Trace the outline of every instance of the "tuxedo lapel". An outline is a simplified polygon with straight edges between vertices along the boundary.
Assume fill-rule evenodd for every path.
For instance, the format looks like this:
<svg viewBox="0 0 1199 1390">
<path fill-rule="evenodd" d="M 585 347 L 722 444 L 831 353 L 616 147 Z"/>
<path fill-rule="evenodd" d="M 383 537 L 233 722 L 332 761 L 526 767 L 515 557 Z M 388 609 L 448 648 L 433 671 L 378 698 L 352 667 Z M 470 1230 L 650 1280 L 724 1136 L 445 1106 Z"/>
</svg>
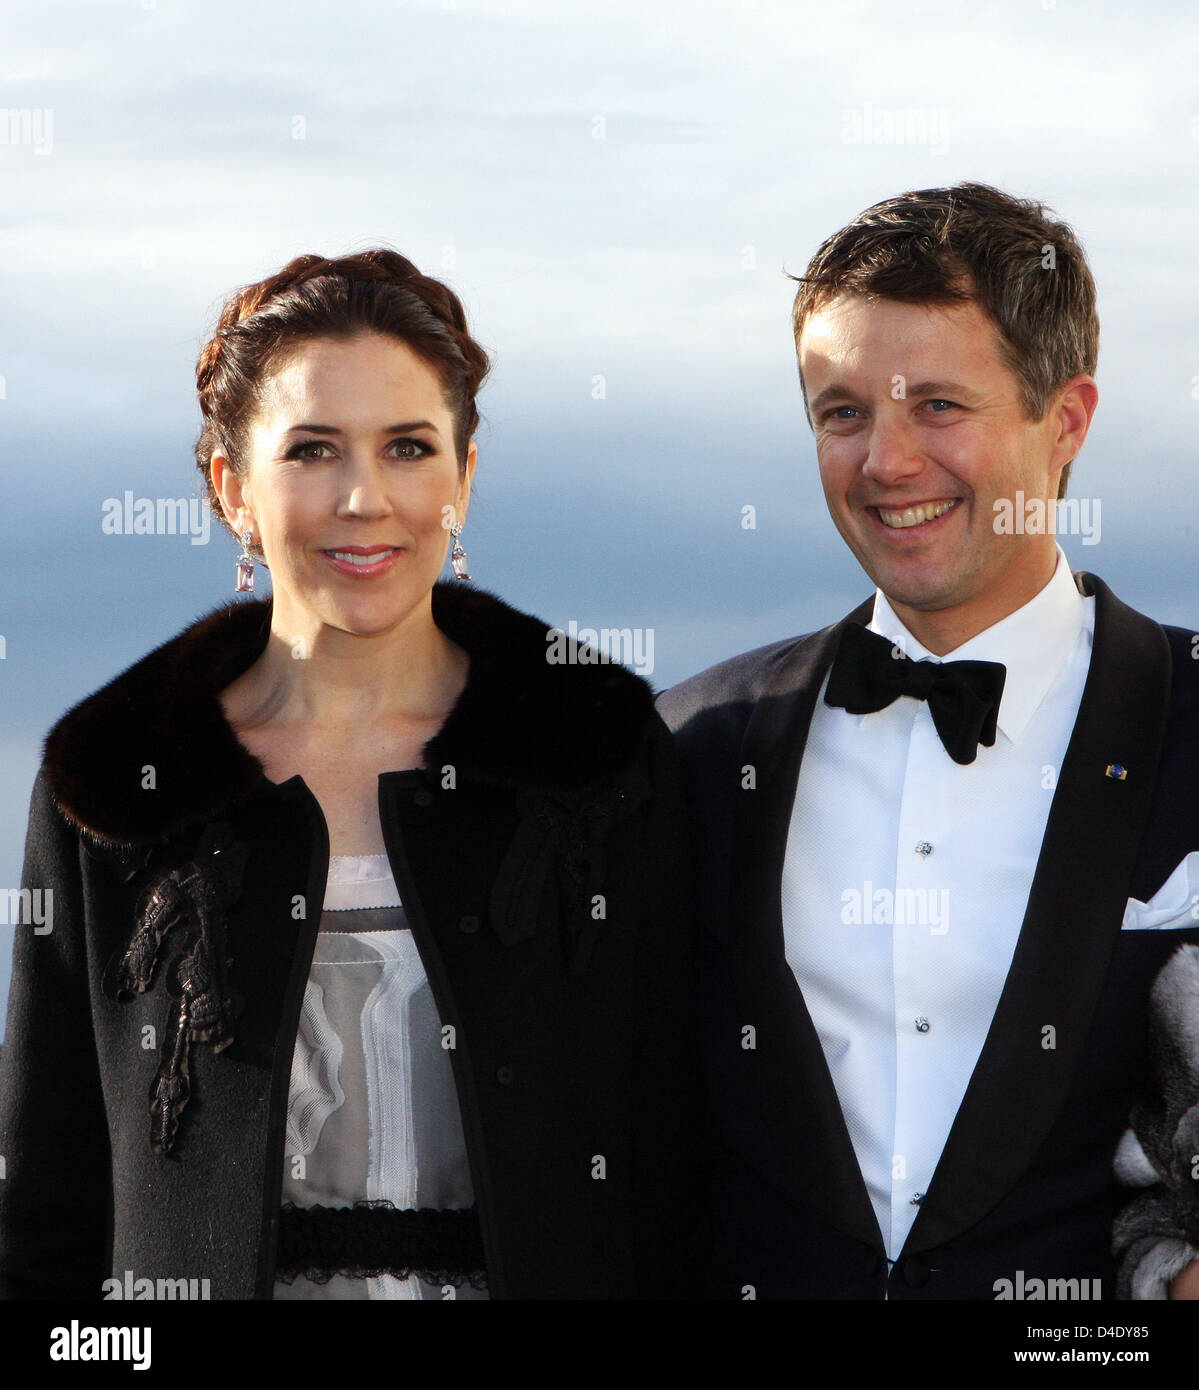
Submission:
<svg viewBox="0 0 1199 1390">
<path fill-rule="evenodd" d="M 1050 1130 L 1078 1065 L 1121 926 L 1139 846 L 1153 798 L 1170 697 L 1171 655 L 1162 627 L 1120 602 L 1100 579 L 1081 571 L 1075 577 L 1082 592 L 1097 599 L 1092 656 L 1079 711 L 1060 772 L 1016 950 L 986 1041 L 905 1247 L 906 1253 L 940 1246 L 982 1218 L 1018 1180 Z M 1124 781 L 1106 774 L 1113 763 L 1127 769 Z"/>
<path fill-rule="evenodd" d="M 790 1198 L 814 1207 L 839 1229 L 881 1250 L 882 1240 L 816 1029 L 785 955 L 781 901 L 781 880 L 797 780 L 815 703 L 844 626 L 850 622 L 869 623 L 874 605 L 870 599 L 845 619 L 791 648 L 765 686 L 746 727 L 741 753 L 742 788 L 737 805 L 730 876 L 732 949 L 719 965 L 733 974 L 728 996 L 736 1011 L 729 1026 L 754 1029 L 753 1047 L 739 1051 L 736 1083 L 721 1098 L 740 1153 Z M 754 787 L 746 789 L 743 780 L 752 771 Z"/>
</svg>

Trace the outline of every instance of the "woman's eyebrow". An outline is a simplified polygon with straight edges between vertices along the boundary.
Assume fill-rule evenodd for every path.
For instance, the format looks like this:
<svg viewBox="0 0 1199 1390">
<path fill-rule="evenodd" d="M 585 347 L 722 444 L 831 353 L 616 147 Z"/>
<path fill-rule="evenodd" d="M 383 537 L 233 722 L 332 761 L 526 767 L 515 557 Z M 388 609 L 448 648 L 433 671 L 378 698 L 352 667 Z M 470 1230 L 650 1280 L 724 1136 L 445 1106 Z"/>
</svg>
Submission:
<svg viewBox="0 0 1199 1390">
<path fill-rule="evenodd" d="M 392 434 L 422 429 L 438 432 L 437 427 L 431 422 L 427 420 L 416 420 L 387 426 L 381 428 L 380 433 Z M 341 435 L 343 431 L 337 427 L 315 423 L 299 423 L 288 428 L 285 432 L 290 433 L 298 431 L 304 431 L 321 434 Z"/>
</svg>

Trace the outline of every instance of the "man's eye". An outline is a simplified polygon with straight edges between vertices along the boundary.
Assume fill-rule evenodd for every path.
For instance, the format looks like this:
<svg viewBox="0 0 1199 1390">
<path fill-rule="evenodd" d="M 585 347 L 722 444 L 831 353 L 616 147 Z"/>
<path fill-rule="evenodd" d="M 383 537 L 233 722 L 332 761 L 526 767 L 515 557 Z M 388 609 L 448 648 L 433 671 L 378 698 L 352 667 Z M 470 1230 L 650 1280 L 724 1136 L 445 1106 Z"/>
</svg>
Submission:
<svg viewBox="0 0 1199 1390">
<path fill-rule="evenodd" d="M 943 399 L 933 399 L 927 403 L 933 407 L 941 406 L 952 409 L 956 407 L 956 403 Z M 944 413 L 941 411 L 936 411 L 933 413 Z"/>
<path fill-rule="evenodd" d="M 858 412 L 856 407 L 846 406 L 839 406 L 826 411 L 823 418 L 826 420 L 833 419 L 849 419 L 856 418 Z M 846 415 L 844 412 L 850 412 Z"/>
</svg>

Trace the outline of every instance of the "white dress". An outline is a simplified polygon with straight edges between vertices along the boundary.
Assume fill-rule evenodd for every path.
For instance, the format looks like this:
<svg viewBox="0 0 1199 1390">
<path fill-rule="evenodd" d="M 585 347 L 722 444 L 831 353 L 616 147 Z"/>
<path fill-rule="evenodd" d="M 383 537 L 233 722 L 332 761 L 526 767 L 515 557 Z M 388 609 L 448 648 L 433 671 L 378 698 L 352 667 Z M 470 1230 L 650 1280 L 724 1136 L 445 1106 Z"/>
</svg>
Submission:
<svg viewBox="0 0 1199 1390">
<path fill-rule="evenodd" d="M 443 1044 L 441 1021 L 385 855 L 331 857 L 320 925 L 292 1059 L 282 1200 L 298 1207 L 348 1207 L 359 1201 L 387 1199 L 398 1209 L 471 1207 L 474 1197 L 450 1056 Z M 275 1299 L 487 1299 L 486 1289 L 444 1286 L 413 1275 L 357 1278 L 336 1274 L 322 1284 L 299 1274 L 293 1281 L 275 1280 Z"/>
</svg>

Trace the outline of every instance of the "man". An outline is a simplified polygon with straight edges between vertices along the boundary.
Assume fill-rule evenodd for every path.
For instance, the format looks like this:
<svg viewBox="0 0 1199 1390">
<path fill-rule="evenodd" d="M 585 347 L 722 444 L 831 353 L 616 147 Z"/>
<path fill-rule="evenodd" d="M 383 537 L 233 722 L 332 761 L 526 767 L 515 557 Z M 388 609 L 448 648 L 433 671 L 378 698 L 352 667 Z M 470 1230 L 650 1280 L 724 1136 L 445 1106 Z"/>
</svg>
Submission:
<svg viewBox="0 0 1199 1390">
<path fill-rule="evenodd" d="M 1072 575 L 1051 522 L 1096 407 L 1097 322 L 1092 278 L 1074 235 L 1041 207 L 979 184 L 905 194 L 872 207 L 823 244 L 800 280 L 793 318 L 802 389 L 832 521 L 876 586 L 875 596 L 833 626 L 729 660 L 667 692 L 659 706 L 676 733 L 691 782 L 709 940 L 705 1026 L 715 1131 L 713 1294 L 730 1298 L 997 1298 L 1059 1280 L 1054 1297 L 1115 1297 L 1112 1220 L 1122 1199 L 1112 1161 L 1145 1074 L 1146 1001 L 1153 979 L 1181 942 L 1198 942 L 1186 856 L 1199 849 L 1199 638 L 1133 612 L 1092 574 Z M 1199 1250 L 1179 1241 L 1156 1269 L 1158 1290 L 1186 1294 Z"/>
</svg>

